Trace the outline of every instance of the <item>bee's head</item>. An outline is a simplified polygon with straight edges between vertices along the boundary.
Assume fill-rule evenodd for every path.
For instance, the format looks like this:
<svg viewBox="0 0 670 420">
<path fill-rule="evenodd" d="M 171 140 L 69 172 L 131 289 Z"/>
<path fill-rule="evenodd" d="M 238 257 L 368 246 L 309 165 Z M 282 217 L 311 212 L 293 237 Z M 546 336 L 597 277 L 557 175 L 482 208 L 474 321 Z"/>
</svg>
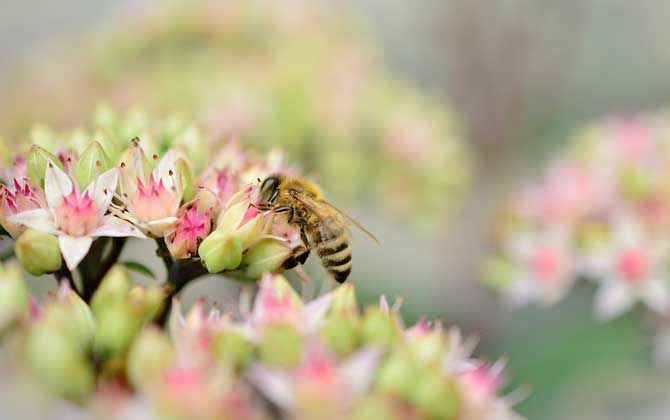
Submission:
<svg viewBox="0 0 670 420">
<path fill-rule="evenodd" d="M 264 179 L 261 184 L 259 192 L 259 198 L 260 206 L 267 207 L 272 207 L 275 203 L 279 194 L 280 181 L 279 177 L 275 175 L 271 175 Z"/>
</svg>

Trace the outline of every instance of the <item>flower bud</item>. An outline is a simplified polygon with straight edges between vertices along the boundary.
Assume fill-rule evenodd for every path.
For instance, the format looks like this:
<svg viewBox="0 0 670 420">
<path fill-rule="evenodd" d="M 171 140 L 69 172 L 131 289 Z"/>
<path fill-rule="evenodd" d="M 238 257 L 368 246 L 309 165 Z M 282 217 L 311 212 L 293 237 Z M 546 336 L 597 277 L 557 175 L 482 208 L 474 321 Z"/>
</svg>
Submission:
<svg viewBox="0 0 670 420">
<path fill-rule="evenodd" d="M 130 290 L 128 297 L 130 303 L 139 313 L 142 319 L 147 321 L 152 319 L 159 313 L 163 306 L 166 294 L 163 288 L 159 286 L 149 286 L 137 285 Z"/>
<path fill-rule="evenodd" d="M 88 185 L 99 175 L 112 167 L 111 162 L 99 142 L 95 141 L 87 145 L 86 149 L 81 154 L 74 168 L 74 172 L 75 178 L 79 186 L 84 187 Z"/>
<path fill-rule="evenodd" d="M 93 338 L 95 331 L 95 322 L 90 309 L 86 303 L 72 290 L 67 282 L 63 281 L 60 285 L 56 299 L 49 301 L 44 310 L 43 322 L 53 328 L 58 330 L 67 338 L 80 349 L 86 349 Z"/>
<path fill-rule="evenodd" d="M 365 344 L 372 344 L 384 347 L 389 348 L 395 343 L 399 336 L 399 330 L 397 322 L 392 312 L 388 312 L 378 307 L 369 307 L 365 312 L 362 322 L 362 339 Z"/>
<path fill-rule="evenodd" d="M 432 374 L 426 375 L 422 378 L 423 380 L 418 383 L 414 402 L 418 407 L 424 418 L 447 419 L 455 419 L 459 411 L 460 401 L 458 392 L 456 386 L 447 378 L 441 375 L 437 372 L 432 372 Z"/>
<path fill-rule="evenodd" d="M 32 371 L 40 383 L 44 385 L 54 392 L 67 398 L 75 400 L 82 400 L 92 391 L 94 384 L 94 375 L 92 367 L 87 361 L 80 349 L 58 329 L 47 324 L 41 323 L 30 331 L 26 344 L 26 350 L 27 360 Z"/>
<path fill-rule="evenodd" d="M 241 264 L 243 248 L 241 240 L 239 238 L 232 236 L 228 233 L 220 231 L 215 231 L 206 238 L 200 245 L 198 249 L 198 253 L 204 265 L 210 273 L 217 273 L 226 270 L 236 269 Z"/>
<path fill-rule="evenodd" d="M 93 295 L 91 301 L 91 308 L 94 314 L 96 315 L 106 308 L 124 300 L 131 289 L 132 283 L 127 271 L 126 267 L 121 264 L 116 264 L 106 273 L 102 280 L 100 285 Z"/>
<path fill-rule="evenodd" d="M 58 167 L 62 169 L 62 164 L 58 158 L 43 148 L 36 145 L 33 145 L 27 157 L 28 176 L 31 182 L 35 185 L 43 187 L 44 185 L 44 179 L 48 162 L 53 161 Z"/>
<path fill-rule="evenodd" d="M 238 238 L 241 242 L 243 249 L 247 249 L 251 245 L 263 234 L 264 227 L 269 228 L 271 224 L 267 222 L 260 212 L 252 206 L 250 200 L 244 198 L 245 191 L 243 191 L 231 198 L 225 210 L 221 212 L 217 221 L 216 231 L 226 232 Z"/>
<path fill-rule="evenodd" d="M 28 229 L 20 235 L 15 244 L 14 248 L 17 259 L 21 262 L 22 266 L 30 273 L 37 276 L 58 270 L 62 264 L 62 259 L 60 250 L 58 240 L 55 236 L 48 233 L 32 229 Z"/>
<path fill-rule="evenodd" d="M 377 386 L 381 391 L 402 397 L 410 401 L 413 393 L 416 388 L 417 380 L 420 373 L 419 367 L 407 352 L 400 350 L 393 353 L 381 367 L 377 376 Z"/>
<path fill-rule="evenodd" d="M 149 326 L 140 333 L 133 343 L 129 352 L 127 362 L 126 371 L 131 384 L 137 388 L 145 387 L 158 379 L 162 373 L 172 362 L 175 356 L 174 350 L 168 338 L 163 331 L 154 326 Z"/>
<path fill-rule="evenodd" d="M 331 316 L 345 316 L 358 317 L 359 314 L 358 309 L 358 305 L 353 284 L 349 283 L 343 284 L 333 291 L 333 298 L 329 312 Z"/>
<path fill-rule="evenodd" d="M 292 250 L 285 244 L 276 239 L 266 238 L 257 243 L 246 252 L 243 257 L 242 263 L 245 267 L 244 274 L 250 278 L 257 279 L 264 273 L 273 273 L 281 270 L 285 261 L 292 255 Z"/>
<path fill-rule="evenodd" d="M 491 256 L 483 263 L 483 279 L 486 284 L 495 289 L 503 289 L 513 279 L 517 268 L 515 262 L 503 256 Z"/>
<path fill-rule="evenodd" d="M 446 350 L 446 338 L 440 324 L 431 328 L 425 320 L 421 320 L 414 326 L 406 331 L 406 335 L 408 350 L 415 359 L 425 364 L 434 366 L 439 365 L 441 359 Z"/>
<path fill-rule="evenodd" d="M 291 367 L 296 366 L 302 356 L 303 348 L 303 341 L 301 335 L 291 326 L 279 324 L 275 324 L 265 328 L 262 334 L 259 347 L 261 361 L 271 366 L 282 367 Z"/>
<path fill-rule="evenodd" d="M 240 370 L 249 363 L 254 353 L 254 346 L 240 333 L 231 329 L 227 329 L 217 334 L 214 339 L 213 350 L 216 358 L 225 364 Z"/>
<path fill-rule="evenodd" d="M 392 406 L 392 402 L 380 395 L 372 395 L 362 399 L 361 401 L 358 401 L 354 409 L 352 418 L 355 420 L 367 420 L 392 419 L 397 417 L 396 407 Z"/>
<path fill-rule="evenodd" d="M 0 333 L 13 320 L 27 312 L 29 308 L 29 292 L 21 274 L 20 267 L 14 261 L 0 266 Z"/>
<path fill-rule="evenodd" d="M 357 349 L 360 341 L 359 327 L 360 323 L 358 318 L 339 316 L 331 316 L 325 320 L 325 324 L 320 328 L 320 335 L 321 339 L 328 348 L 340 356 L 346 355 Z"/>
<path fill-rule="evenodd" d="M 134 338 L 141 329 L 143 322 L 141 315 L 131 306 L 124 302 L 117 302 L 116 304 L 108 305 L 96 313 L 96 332 L 94 344 L 94 349 L 96 353 L 104 358 L 109 358 L 117 355 L 125 351 L 129 346 Z"/>
</svg>

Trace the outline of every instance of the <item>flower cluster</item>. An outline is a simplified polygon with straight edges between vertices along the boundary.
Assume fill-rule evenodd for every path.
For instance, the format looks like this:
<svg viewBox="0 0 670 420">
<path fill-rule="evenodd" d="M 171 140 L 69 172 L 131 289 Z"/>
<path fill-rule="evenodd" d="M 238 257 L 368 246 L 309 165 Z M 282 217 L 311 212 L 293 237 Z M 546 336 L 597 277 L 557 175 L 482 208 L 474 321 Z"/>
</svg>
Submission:
<svg viewBox="0 0 670 420">
<path fill-rule="evenodd" d="M 64 281 L 57 292 L 41 304 L 31 297 L 16 267 L 9 263 L 0 272 L 0 336 L 7 350 L 0 359 L 4 380 L 21 378 L 35 390 L 53 396 L 49 410 L 52 416 L 67 407 L 68 413 L 106 418 L 249 419 L 285 418 L 424 419 L 495 420 L 520 419 L 510 408 L 517 396 L 500 397 L 502 362 L 490 364 L 471 357 L 474 342 L 462 339 L 457 329 L 444 330 L 439 323 L 431 324 L 423 320 L 406 329 L 395 307 L 390 307 L 384 299 L 360 312 L 351 283 L 311 300 L 304 300 L 281 275 L 263 275 L 253 303 L 247 290 L 238 307 L 206 309 L 205 300 L 199 300 L 183 315 L 179 301 L 175 301 L 166 332 L 147 322 L 160 306 L 153 287 L 132 286 L 124 267 L 116 265 L 104 279 L 89 306 Z M 66 407 L 60 398 L 77 403 Z"/>
<path fill-rule="evenodd" d="M 339 198 L 372 198 L 384 208 L 402 215 L 412 214 L 411 222 L 425 224 L 443 220 L 463 192 L 469 177 L 469 157 L 462 142 L 463 134 L 451 110 L 416 92 L 384 69 L 375 47 L 338 11 L 310 1 L 213 2 L 204 0 L 181 7 L 162 6 L 146 10 L 133 10 L 130 21 L 123 21 L 122 30 L 113 30 L 90 37 L 95 41 L 79 57 L 56 50 L 45 69 L 44 61 L 22 72 L 25 80 L 12 83 L 0 102 L 0 126 L 24 132 L 26 122 L 37 118 L 48 123 L 70 126 L 101 99 L 123 109 L 139 103 L 156 113 L 180 113 L 198 121 L 211 138 L 234 138 L 264 149 L 281 145 L 307 170 L 318 168 L 320 182 Z M 61 106 L 39 107 L 56 102 Z"/>
<path fill-rule="evenodd" d="M 514 304 L 537 303 L 551 305 L 562 299 L 579 278 L 594 281 L 598 285 L 594 305 L 595 314 L 602 319 L 609 319 L 625 312 L 640 302 L 666 324 L 670 323 L 670 143 L 668 114 L 660 114 L 607 120 L 583 130 L 563 155 L 551 163 L 542 181 L 529 186 L 519 193 L 500 222 L 498 253 L 487 262 L 488 281 Z"/>
<path fill-rule="evenodd" d="M 16 240 L 14 253 L 31 274 L 61 273 L 61 255 L 70 276 L 77 268 L 84 277 L 84 285 L 100 282 L 88 279 L 92 267 L 98 264 L 106 242 L 114 238 L 153 238 L 158 244 L 167 269 L 172 269 L 176 260 L 187 260 L 191 268 L 202 264 L 212 273 L 235 270 L 237 275 L 253 278 L 266 271 L 278 271 L 299 244 L 297 232 L 288 225 L 276 223 L 271 212 L 261 213 L 251 205 L 259 179 L 279 170 L 286 171 L 277 152 L 264 158 L 245 151 L 235 142 L 226 143 L 198 173 L 191 169 L 204 166 L 195 162 L 177 136 L 167 142 L 168 149 L 161 155 L 145 153 L 144 142 L 135 137 L 123 147 L 118 124 L 110 131 L 92 130 L 101 139 L 80 147 L 82 134 L 59 136 L 43 130 L 43 144 L 50 143 L 50 137 L 62 139 L 54 154 L 41 146 L 33 145 L 26 155 L 19 155 L 10 166 L 2 169 L 0 188 L 0 226 Z M 198 131 L 191 127 L 187 131 L 192 142 L 189 149 L 198 149 Z M 155 133 L 134 130 L 135 135 L 146 133 L 148 150 L 160 149 L 151 140 Z M 186 262 L 178 267 L 189 267 Z"/>
</svg>

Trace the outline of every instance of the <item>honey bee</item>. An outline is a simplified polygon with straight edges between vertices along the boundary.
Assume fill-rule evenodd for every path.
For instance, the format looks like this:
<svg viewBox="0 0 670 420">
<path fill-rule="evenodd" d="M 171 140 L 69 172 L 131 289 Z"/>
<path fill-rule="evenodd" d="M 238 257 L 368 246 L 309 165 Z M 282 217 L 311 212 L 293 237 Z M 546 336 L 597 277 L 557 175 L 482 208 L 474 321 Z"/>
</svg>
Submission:
<svg viewBox="0 0 670 420">
<path fill-rule="evenodd" d="M 324 199 L 321 189 L 314 183 L 298 177 L 291 177 L 280 174 L 273 174 L 262 180 L 259 191 L 259 200 L 256 207 L 261 210 L 271 210 L 279 214 L 285 214 L 287 223 L 299 229 L 304 248 L 292 258 L 285 263 L 285 268 L 292 268 L 299 263 L 304 264 L 311 250 L 315 250 L 320 259 L 323 266 L 339 284 L 345 282 L 351 273 L 352 261 L 348 225 L 353 224 L 377 242 L 375 236 L 353 219 Z"/>
</svg>

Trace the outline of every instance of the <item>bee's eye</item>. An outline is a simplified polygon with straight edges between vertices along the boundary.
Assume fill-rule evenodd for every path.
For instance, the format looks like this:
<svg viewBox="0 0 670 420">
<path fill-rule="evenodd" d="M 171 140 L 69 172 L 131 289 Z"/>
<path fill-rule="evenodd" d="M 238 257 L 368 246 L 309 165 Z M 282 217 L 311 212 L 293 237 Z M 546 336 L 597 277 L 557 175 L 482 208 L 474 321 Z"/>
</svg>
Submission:
<svg viewBox="0 0 670 420">
<path fill-rule="evenodd" d="M 267 202 L 272 202 L 276 199 L 278 195 L 279 179 L 275 177 L 268 177 L 262 182 L 260 189 L 260 196 L 263 201 L 267 200 Z"/>
</svg>

